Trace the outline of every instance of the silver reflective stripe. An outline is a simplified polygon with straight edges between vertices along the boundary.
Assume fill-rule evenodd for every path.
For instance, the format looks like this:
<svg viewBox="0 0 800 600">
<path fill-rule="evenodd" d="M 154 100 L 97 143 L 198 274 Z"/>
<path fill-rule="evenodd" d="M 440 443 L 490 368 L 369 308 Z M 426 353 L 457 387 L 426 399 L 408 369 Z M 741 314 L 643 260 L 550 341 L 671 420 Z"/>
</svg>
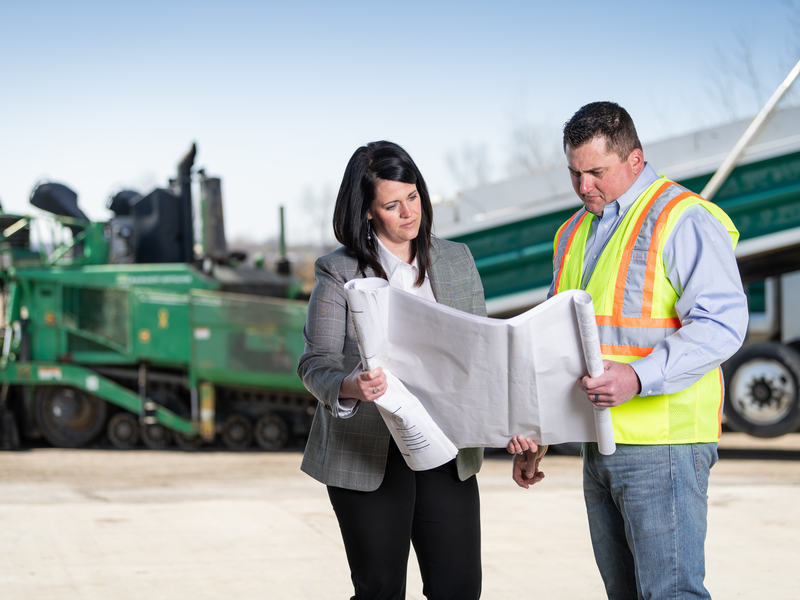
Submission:
<svg viewBox="0 0 800 600">
<path fill-rule="evenodd" d="M 679 328 L 659 328 L 621 327 L 601 325 L 598 330 L 601 345 L 654 348 L 661 341 L 676 332 Z"/>
<path fill-rule="evenodd" d="M 667 188 L 654 202 L 647 214 L 634 244 L 626 277 L 623 300 L 622 313 L 623 317 L 639 318 L 643 316 L 642 311 L 644 295 L 644 288 L 649 249 L 656 224 L 662 211 L 671 200 L 687 190 L 679 185 L 675 184 Z"/>
</svg>

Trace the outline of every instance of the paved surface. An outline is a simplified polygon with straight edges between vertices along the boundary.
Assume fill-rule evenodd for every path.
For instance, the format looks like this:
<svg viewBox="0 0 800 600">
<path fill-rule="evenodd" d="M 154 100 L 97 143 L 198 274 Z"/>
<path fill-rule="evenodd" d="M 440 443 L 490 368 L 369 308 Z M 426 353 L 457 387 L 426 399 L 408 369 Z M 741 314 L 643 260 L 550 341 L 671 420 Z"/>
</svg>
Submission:
<svg viewBox="0 0 800 600">
<path fill-rule="evenodd" d="M 299 472 L 300 452 L 269 453 L 181 452 L 34 449 L 17 453 L 0 453 L 0 598 L 48 600 L 235 599 L 253 597 L 272 599 L 345 599 L 351 594 L 349 575 L 337 526 L 323 486 Z M 722 458 L 711 474 L 707 584 L 715 598 L 800 598 L 800 566 L 800 435 L 760 441 L 736 433 L 723 436 Z M 591 553 L 580 482 L 580 458 L 564 456 L 547 456 L 544 482 L 527 492 L 516 487 L 509 479 L 509 458 L 491 452 L 479 477 L 482 497 L 484 598 L 595 599 L 605 598 Z M 408 599 L 422 599 L 420 578 L 411 557 Z"/>
</svg>

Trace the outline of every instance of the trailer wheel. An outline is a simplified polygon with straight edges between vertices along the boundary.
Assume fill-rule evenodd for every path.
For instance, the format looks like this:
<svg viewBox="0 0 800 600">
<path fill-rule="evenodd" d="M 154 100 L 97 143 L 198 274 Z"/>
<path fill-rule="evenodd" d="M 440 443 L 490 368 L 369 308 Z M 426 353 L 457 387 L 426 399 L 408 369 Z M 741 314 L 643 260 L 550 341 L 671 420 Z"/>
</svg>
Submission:
<svg viewBox="0 0 800 600">
<path fill-rule="evenodd" d="M 788 347 L 774 342 L 765 342 L 746 347 L 731 358 L 724 366 L 727 402 L 724 409 L 728 424 L 732 429 L 760 437 L 775 437 L 796 431 L 800 425 L 800 353 Z"/>
<path fill-rule="evenodd" d="M 170 430 L 160 424 L 150 424 L 143 427 L 141 431 L 142 440 L 147 448 L 154 450 L 163 450 L 167 448 L 172 441 L 172 435 Z"/>
<path fill-rule="evenodd" d="M 221 436 L 223 443 L 229 450 L 236 451 L 243 451 L 251 446 L 253 439 L 253 425 L 248 417 L 240 413 L 236 413 L 227 417 L 223 423 Z"/>
<path fill-rule="evenodd" d="M 54 386 L 42 386 L 37 389 L 34 410 L 40 430 L 47 441 L 55 447 L 70 448 L 80 448 L 94 440 L 100 433 L 105 425 L 107 413 L 106 402 L 97 397 L 74 388 Z"/>
<path fill-rule="evenodd" d="M 287 444 L 290 436 L 290 432 L 286 420 L 279 415 L 270 413 L 263 416 L 256 422 L 254 434 L 257 443 L 262 450 L 273 451 L 279 450 Z"/>
<path fill-rule="evenodd" d="M 113 416 L 109 421 L 107 429 L 107 436 L 114 447 L 120 450 L 126 450 L 133 449 L 137 445 L 140 436 L 138 419 L 133 414 L 126 412 L 120 412 Z"/>
</svg>

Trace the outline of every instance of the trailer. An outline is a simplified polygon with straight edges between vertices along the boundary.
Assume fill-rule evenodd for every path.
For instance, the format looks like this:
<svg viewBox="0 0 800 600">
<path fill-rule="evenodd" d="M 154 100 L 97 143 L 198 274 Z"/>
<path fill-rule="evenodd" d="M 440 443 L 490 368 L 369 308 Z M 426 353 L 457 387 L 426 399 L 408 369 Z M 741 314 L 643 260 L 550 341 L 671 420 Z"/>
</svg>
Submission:
<svg viewBox="0 0 800 600">
<path fill-rule="evenodd" d="M 108 203 L 115 216 L 107 222 L 91 222 L 78 207 L 76 193 L 60 183 L 42 183 L 32 192 L 31 204 L 53 215 L 43 231 L 41 221 L 25 215 L 0 214 L 0 342 L 0 441 L 5 448 L 17 448 L 25 440 L 43 438 L 55 447 L 80 448 L 105 435 L 114 447 L 127 450 L 142 442 L 147 448 L 162 449 L 173 443 L 188 450 L 219 439 L 230 450 L 245 450 L 254 442 L 264 450 L 279 450 L 297 436 L 307 435 L 317 401 L 305 390 L 296 374 L 297 359 L 303 350 L 302 331 L 308 305 L 298 298 L 300 282 L 288 275 L 243 265 L 241 253 L 229 252 L 225 243 L 220 180 L 192 170 L 196 149 L 194 145 L 178 166 L 178 175 L 166 189 L 157 189 L 144 196 L 132 191 L 119 192 Z M 201 189 L 202 234 L 195 244 L 192 193 L 193 179 Z"/>
<path fill-rule="evenodd" d="M 757 436 L 772 437 L 795 431 L 800 427 L 800 313 L 797 300 L 800 295 L 800 107 L 776 112 L 745 149 L 742 158 L 712 200 L 728 213 L 741 234 L 735 253 L 749 301 L 750 321 L 745 346 L 723 365 L 726 387 L 725 417 L 728 427 Z M 490 316 L 510 317 L 543 302 L 552 279 L 553 239 L 558 227 L 583 205 L 573 191 L 565 164 L 560 168 L 462 192 L 455 201 L 435 206 L 436 234 L 469 245 L 483 281 Z M 751 123 L 742 121 L 645 146 L 644 157 L 661 173 L 700 194 Z"/>
</svg>

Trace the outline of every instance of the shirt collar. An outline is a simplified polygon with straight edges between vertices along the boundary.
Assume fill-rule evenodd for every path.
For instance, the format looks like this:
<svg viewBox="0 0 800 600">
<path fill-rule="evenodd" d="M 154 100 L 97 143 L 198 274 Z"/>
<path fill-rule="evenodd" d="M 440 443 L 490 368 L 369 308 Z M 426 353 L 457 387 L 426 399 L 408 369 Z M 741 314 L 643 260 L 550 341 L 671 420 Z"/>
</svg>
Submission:
<svg viewBox="0 0 800 600">
<path fill-rule="evenodd" d="M 404 265 L 409 268 L 417 269 L 417 259 L 415 257 L 410 265 L 403 261 L 386 248 L 377 236 L 373 234 L 374 238 L 378 245 L 379 260 L 386 274 L 388 280 L 391 280 L 398 267 L 402 267 Z"/>
<path fill-rule="evenodd" d="M 616 201 L 619 214 L 625 214 L 627 211 L 639 197 L 652 183 L 656 181 L 659 177 L 649 163 L 645 163 L 644 169 L 633 183 Z"/>
</svg>

